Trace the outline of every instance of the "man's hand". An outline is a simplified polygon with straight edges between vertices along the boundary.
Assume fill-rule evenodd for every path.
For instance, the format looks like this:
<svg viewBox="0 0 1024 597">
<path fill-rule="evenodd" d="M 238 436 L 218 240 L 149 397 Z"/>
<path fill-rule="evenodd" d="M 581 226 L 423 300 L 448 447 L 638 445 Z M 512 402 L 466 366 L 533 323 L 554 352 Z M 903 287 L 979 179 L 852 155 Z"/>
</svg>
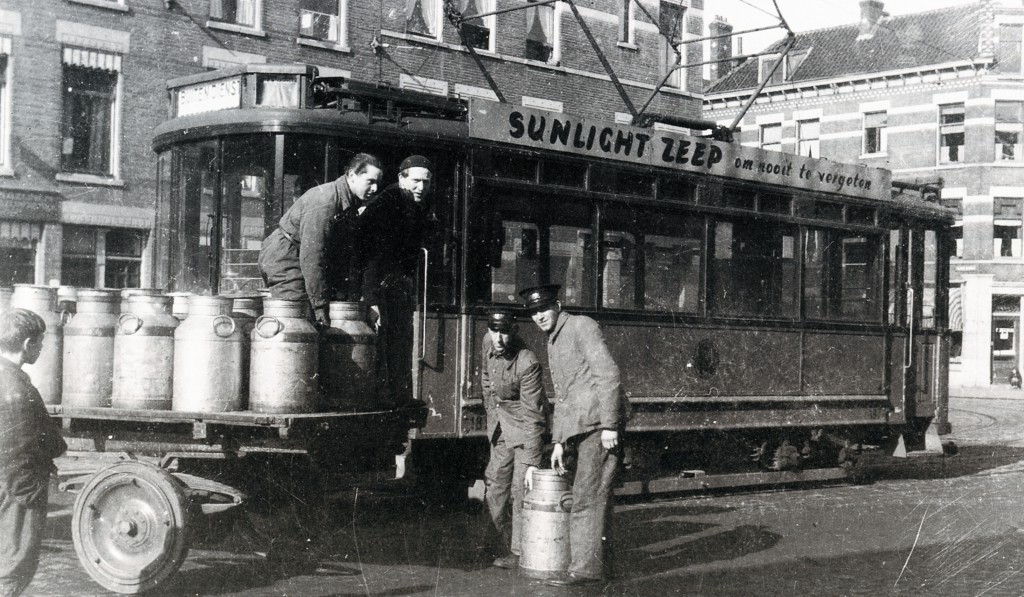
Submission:
<svg viewBox="0 0 1024 597">
<path fill-rule="evenodd" d="M 536 466 L 529 466 L 525 473 L 524 484 L 527 491 L 532 491 L 533 485 L 533 475 L 537 468 Z"/>
<path fill-rule="evenodd" d="M 383 321 L 380 312 L 379 306 L 375 305 L 370 305 L 368 313 L 368 319 L 371 326 L 378 332 L 383 325 Z"/>
<path fill-rule="evenodd" d="M 327 305 L 322 307 L 318 307 L 313 309 L 314 317 L 316 325 L 322 327 L 329 327 L 329 314 Z"/>
<path fill-rule="evenodd" d="M 601 433 L 601 440 L 603 447 L 607 450 L 611 450 L 619 445 L 619 435 L 618 431 L 605 429 Z"/>
<path fill-rule="evenodd" d="M 563 447 L 561 443 L 556 443 L 554 445 L 551 457 L 551 465 L 553 470 L 559 475 L 564 475 L 566 471 L 563 464 Z"/>
</svg>

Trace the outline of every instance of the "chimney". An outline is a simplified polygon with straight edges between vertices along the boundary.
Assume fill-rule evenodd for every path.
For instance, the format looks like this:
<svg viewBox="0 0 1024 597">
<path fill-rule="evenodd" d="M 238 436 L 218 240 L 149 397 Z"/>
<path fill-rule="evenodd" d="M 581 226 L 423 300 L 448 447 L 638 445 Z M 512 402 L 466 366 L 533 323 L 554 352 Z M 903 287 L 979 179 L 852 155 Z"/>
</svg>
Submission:
<svg viewBox="0 0 1024 597">
<path fill-rule="evenodd" d="M 714 61 L 710 66 L 710 81 L 715 81 L 729 74 L 732 69 L 733 44 L 731 34 L 734 28 L 724 17 L 717 15 L 709 25 L 710 36 L 718 38 L 710 40 L 711 56 Z"/>
<path fill-rule="evenodd" d="M 860 8 L 859 34 L 857 40 L 862 40 L 871 39 L 874 35 L 877 29 L 879 23 L 883 17 L 889 15 L 883 11 L 884 3 L 878 0 L 861 0 L 859 4 Z"/>
</svg>

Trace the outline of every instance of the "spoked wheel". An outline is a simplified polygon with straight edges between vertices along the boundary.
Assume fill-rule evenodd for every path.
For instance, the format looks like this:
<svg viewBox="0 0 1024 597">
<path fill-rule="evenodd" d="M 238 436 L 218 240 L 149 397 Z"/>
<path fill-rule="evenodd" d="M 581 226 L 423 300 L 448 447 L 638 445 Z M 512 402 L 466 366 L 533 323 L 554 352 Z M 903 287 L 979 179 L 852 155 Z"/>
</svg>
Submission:
<svg viewBox="0 0 1024 597">
<path fill-rule="evenodd" d="M 73 541 L 79 558 L 84 568 L 95 581 L 107 589 L 121 594 L 137 594 L 154 588 L 175 573 L 183 562 L 188 551 L 186 496 L 179 482 L 169 473 L 154 466 L 138 462 L 122 462 L 100 471 L 85 486 L 76 499 L 72 524 Z"/>
</svg>

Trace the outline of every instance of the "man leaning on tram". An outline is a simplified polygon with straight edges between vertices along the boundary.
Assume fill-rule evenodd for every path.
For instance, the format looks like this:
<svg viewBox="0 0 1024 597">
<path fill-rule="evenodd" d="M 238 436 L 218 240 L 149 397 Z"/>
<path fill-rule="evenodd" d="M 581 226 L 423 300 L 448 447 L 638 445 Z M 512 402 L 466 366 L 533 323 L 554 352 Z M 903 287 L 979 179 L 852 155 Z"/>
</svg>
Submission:
<svg viewBox="0 0 1024 597">
<path fill-rule="evenodd" d="M 314 320 L 323 326 L 329 323 L 328 307 L 331 291 L 329 279 L 349 276 L 350 272 L 338 272 L 354 263 L 354 244 L 358 225 L 356 220 L 376 192 L 382 178 L 383 167 L 379 159 L 369 154 L 361 153 L 354 156 L 347 164 L 343 175 L 334 181 L 310 189 L 297 199 L 282 217 L 277 228 L 263 242 L 259 258 L 260 271 L 273 299 L 308 300 Z"/>
</svg>

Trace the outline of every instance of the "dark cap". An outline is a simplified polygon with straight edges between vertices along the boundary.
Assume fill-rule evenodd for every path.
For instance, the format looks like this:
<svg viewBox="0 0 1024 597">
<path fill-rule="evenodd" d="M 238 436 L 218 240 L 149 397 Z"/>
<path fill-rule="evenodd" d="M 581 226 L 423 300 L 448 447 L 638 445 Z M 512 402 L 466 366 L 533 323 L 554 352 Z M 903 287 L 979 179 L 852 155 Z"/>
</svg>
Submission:
<svg viewBox="0 0 1024 597">
<path fill-rule="evenodd" d="M 414 167 L 421 167 L 433 172 L 433 165 L 427 158 L 421 155 L 413 155 L 404 159 L 401 163 L 398 171 L 401 172 Z"/>
<path fill-rule="evenodd" d="M 558 301 L 558 293 L 561 287 L 559 284 L 548 284 L 529 288 L 520 291 L 519 294 L 523 301 L 526 309 L 531 310 L 553 304 Z"/>
<path fill-rule="evenodd" d="M 489 312 L 487 325 L 488 329 L 497 332 L 508 333 L 512 331 L 515 320 L 515 316 L 510 309 L 500 309 Z"/>
</svg>

